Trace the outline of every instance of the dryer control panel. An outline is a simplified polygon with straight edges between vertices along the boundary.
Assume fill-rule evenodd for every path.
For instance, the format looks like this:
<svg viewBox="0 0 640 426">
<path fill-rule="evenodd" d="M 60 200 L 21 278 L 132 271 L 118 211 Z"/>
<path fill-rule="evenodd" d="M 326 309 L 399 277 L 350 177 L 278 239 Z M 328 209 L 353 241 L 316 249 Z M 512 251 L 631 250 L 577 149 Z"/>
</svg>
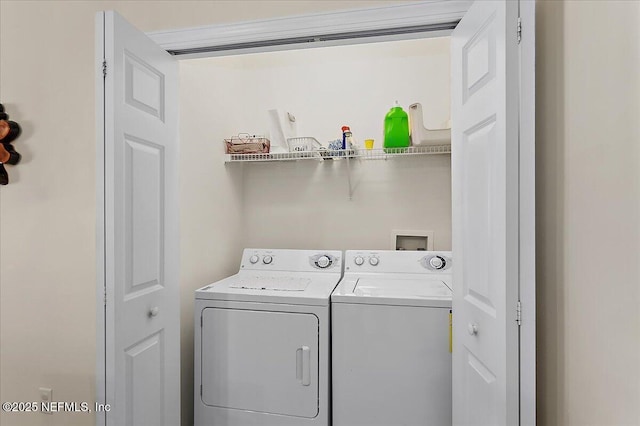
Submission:
<svg viewBox="0 0 640 426">
<path fill-rule="evenodd" d="M 244 250 L 240 270 L 277 271 L 306 272 L 340 272 L 342 268 L 342 255 L 341 251 L 333 250 L 299 250 L 277 249 L 250 249 L 248 248 Z"/>
</svg>

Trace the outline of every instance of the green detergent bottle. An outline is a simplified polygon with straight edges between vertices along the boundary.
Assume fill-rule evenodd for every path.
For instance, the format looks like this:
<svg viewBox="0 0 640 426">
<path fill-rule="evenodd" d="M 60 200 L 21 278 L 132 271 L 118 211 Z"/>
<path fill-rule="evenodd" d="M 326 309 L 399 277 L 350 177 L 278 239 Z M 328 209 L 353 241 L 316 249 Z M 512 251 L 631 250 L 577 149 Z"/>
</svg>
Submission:
<svg viewBox="0 0 640 426">
<path fill-rule="evenodd" d="M 408 115 L 402 108 L 396 100 L 394 105 L 386 115 L 384 121 L 384 144 L 385 152 L 393 152 L 393 150 L 388 148 L 407 148 L 410 144 Z"/>
</svg>

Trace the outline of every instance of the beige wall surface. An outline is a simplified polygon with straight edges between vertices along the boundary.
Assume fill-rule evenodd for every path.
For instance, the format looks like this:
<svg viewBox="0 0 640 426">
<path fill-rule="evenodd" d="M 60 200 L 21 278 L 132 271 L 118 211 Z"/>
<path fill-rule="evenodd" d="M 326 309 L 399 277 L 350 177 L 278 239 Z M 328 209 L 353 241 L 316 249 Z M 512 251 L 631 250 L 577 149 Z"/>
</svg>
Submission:
<svg viewBox="0 0 640 426">
<path fill-rule="evenodd" d="M 640 314 L 640 45 L 640 4 L 636 2 L 542 2 L 537 6 L 537 103 L 538 403 L 539 425 L 640 425 Z M 139 28 L 148 31 L 368 5 L 375 2 L 301 1 L 228 2 L 182 1 L 85 2 L 81 1 L 1 1 L 0 6 L 0 99 L 25 131 L 16 145 L 24 156 L 22 165 L 8 168 L 13 183 L 0 190 L 0 401 L 37 401 L 39 386 L 53 386 L 55 401 L 93 401 L 95 392 L 95 222 L 94 59 L 94 12 L 114 8 Z M 84 414 L 0 414 L 1 426 L 92 425 L 94 417 Z M 194 261 L 182 259 L 183 321 L 194 288 L 227 272 L 222 270 L 196 271 Z M 183 238 L 202 238 L 186 220 L 197 218 L 202 203 L 193 191 L 182 199 Z M 183 336 L 183 425 L 190 425 L 191 414 L 189 340 Z M 187 160 L 196 153 L 182 146 L 183 186 L 197 178 L 189 175 Z M 206 241 L 197 239 L 189 244 L 211 249 Z"/>
<path fill-rule="evenodd" d="M 537 4 L 537 121 L 537 208 L 538 424 L 547 426 L 561 425 L 628 426 L 640 424 L 640 50 L 640 1 L 578 1 L 562 2 L 542 1 Z"/>
<path fill-rule="evenodd" d="M 434 249 L 451 250 L 451 188 L 450 155 L 442 155 L 398 158 L 392 161 L 306 161 L 252 164 L 222 164 L 222 139 L 238 133 L 267 134 L 270 130 L 267 110 L 274 108 L 292 112 L 296 118 L 297 136 L 315 136 L 323 145 L 341 136 L 341 125 L 350 125 L 357 146 L 363 148 L 364 138 L 374 138 L 379 149 L 382 145 L 383 119 L 396 99 L 407 110 L 412 102 L 421 102 L 426 125 L 431 128 L 441 128 L 450 117 L 450 43 L 447 37 L 232 56 L 181 62 L 181 89 L 198 95 L 186 96 L 182 105 L 201 117 L 199 122 L 192 116 L 194 127 L 202 129 L 207 152 L 214 150 L 213 155 L 194 157 L 190 167 L 204 170 L 223 169 L 243 179 L 238 194 L 243 195 L 242 212 L 242 243 L 244 247 L 296 248 L 307 249 L 391 249 L 391 230 L 418 230 L 433 231 Z M 229 219 L 219 223 L 199 222 L 199 228 L 218 230 L 235 216 L 227 215 Z M 200 188 L 210 187 L 214 191 L 225 183 L 219 180 L 200 181 Z M 349 200 L 349 176 L 349 167 L 354 196 Z M 192 142 L 182 139 L 183 148 Z"/>
</svg>

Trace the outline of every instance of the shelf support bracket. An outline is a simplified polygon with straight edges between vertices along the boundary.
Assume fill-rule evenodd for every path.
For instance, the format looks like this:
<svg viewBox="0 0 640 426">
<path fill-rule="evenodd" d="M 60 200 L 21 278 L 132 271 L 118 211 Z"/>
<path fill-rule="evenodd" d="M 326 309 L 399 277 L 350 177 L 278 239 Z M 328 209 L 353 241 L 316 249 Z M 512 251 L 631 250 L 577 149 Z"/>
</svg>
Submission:
<svg viewBox="0 0 640 426">
<path fill-rule="evenodd" d="M 352 181 L 351 170 L 350 159 L 350 155 L 348 155 L 348 152 L 345 152 L 346 156 L 347 171 L 348 179 L 348 186 L 349 194 L 348 192 L 349 201 L 352 201 L 353 192 Z"/>
</svg>

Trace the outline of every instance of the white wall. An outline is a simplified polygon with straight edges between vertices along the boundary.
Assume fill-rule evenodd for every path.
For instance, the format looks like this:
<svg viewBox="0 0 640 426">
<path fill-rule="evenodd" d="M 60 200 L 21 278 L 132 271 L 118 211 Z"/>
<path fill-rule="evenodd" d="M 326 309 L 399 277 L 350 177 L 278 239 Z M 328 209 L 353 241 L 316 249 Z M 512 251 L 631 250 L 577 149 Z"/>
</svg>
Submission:
<svg viewBox="0 0 640 426">
<path fill-rule="evenodd" d="M 421 230 L 434 231 L 434 249 L 449 250 L 451 246 L 451 209 L 450 156 L 440 155 L 382 161 L 370 161 L 352 164 L 354 187 L 353 201 L 348 199 L 348 179 L 344 162 L 302 162 L 279 165 L 276 169 L 265 164 L 256 164 L 245 168 L 245 222 L 247 229 L 245 236 L 246 245 L 253 247 L 350 249 L 391 249 L 391 230 Z"/>
<path fill-rule="evenodd" d="M 224 167 L 222 154 L 216 144 L 212 143 L 210 118 L 212 114 L 211 98 L 203 97 L 199 87 L 189 70 L 188 63 L 181 63 L 180 82 L 180 109 L 181 215 L 181 342 L 183 417 L 192 422 L 193 395 L 194 290 L 237 272 L 242 249 L 243 218 L 242 185 L 243 176 L 240 170 Z"/>
<path fill-rule="evenodd" d="M 409 103 L 419 102 L 423 105 L 425 124 L 433 129 L 444 126 L 450 115 L 450 63 L 448 38 L 438 38 L 234 56 L 182 62 L 182 81 L 200 94 L 185 101 L 205 119 L 199 125 L 207 129 L 207 141 L 222 153 L 222 139 L 241 132 L 264 134 L 270 132 L 267 110 L 275 108 L 295 113 L 298 136 L 313 136 L 326 146 L 329 141 L 340 138 L 342 125 L 349 125 L 360 147 L 365 138 L 375 138 L 377 148 L 382 146 L 383 118 L 397 99 L 407 112 Z M 450 155 L 436 155 L 380 161 L 352 161 L 353 200 L 349 200 L 347 166 L 344 161 L 310 161 L 257 164 L 229 164 L 224 169 L 239 172 L 238 178 L 244 177 L 244 203 L 243 212 L 244 246 L 259 247 L 348 249 L 353 248 L 390 249 L 390 236 L 393 229 L 434 231 L 435 249 L 451 249 L 451 212 Z M 213 156 L 205 155 L 198 161 L 210 168 L 221 167 L 219 163 L 211 163 Z M 210 186 L 221 185 L 221 181 L 213 181 Z"/>
<path fill-rule="evenodd" d="M 450 116 L 450 43 L 448 37 L 306 49 L 181 61 L 184 69 L 201 70 L 197 83 L 200 88 L 200 98 L 215 97 L 209 105 L 216 106 L 209 114 L 210 135 L 229 137 L 229 132 L 265 133 L 269 131 L 267 110 L 277 108 L 294 113 L 299 136 L 315 136 L 321 143 L 341 137 L 341 126 L 349 125 L 356 139 L 374 138 L 381 148 L 384 117 L 397 99 L 406 112 L 410 103 L 422 102 L 427 128 L 443 127 Z"/>
<path fill-rule="evenodd" d="M 542 2 L 537 3 L 537 236 L 538 310 L 538 412 L 540 425 L 615 426 L 640 424 L 640 248 L 640 2 L 613 1 L 601 2 Z"/>
</svg>

